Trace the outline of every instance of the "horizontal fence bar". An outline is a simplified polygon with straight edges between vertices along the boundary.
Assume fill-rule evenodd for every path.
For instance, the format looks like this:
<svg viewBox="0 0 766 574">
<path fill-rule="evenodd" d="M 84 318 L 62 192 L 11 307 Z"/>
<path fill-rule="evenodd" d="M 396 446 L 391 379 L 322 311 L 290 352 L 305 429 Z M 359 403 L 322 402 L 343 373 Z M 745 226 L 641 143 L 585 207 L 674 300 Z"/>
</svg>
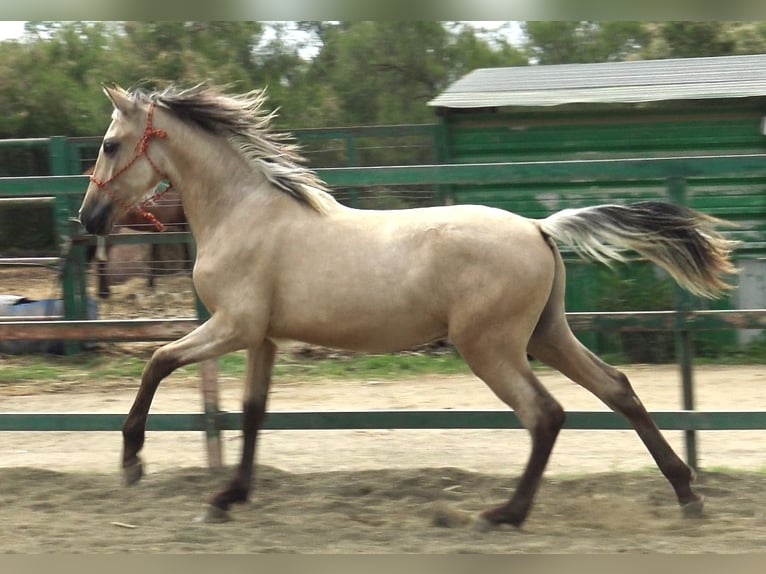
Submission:
<svg viewBox="0 0 766 574">
<path fill-rule="evenodd" d="M 400 166 L 371 166 L 315 169 L 316 173 L 329 185 L 335 187 L 358 187 L 384 185 L 422 185 L 425 181 L 430 185 L 454 184 L 458 185 L 535 182 L 556 182 L 624 180 L 711 177 L 752 173 L 766 174 L 766 153 L 729 155 L 575 160 Z M 57 195 L 83 194 L 88 184 L 88 176 L 49 176 L 14 178 L 0 177 L 0 195 L 48 194 L 55 188 Z"/>
<path fill-rule="evenodd" d="M 315 412 L 279 411 L 269 413 L 262 428 L 268 430 L 371 430 L 486 429 L 520 429 L 524 428 L 516 414 L 512 411 L 394 410 L 374 411 L 323 411 Z M 120 431 L 126 415 L 115 413 L 29 413 L 7 412 L 0 414 L 0 431 Z M 658 427 L 667 430 L 761 430 L 766 427 L 766 411 L 657 411 L 650 414 Z M 193 413 L 158 413 L 149 415 L 147 425 L 148 431 L 202 431 L 207 428 L 206 421 L 211 417 L 216 428 L 220 430 L 241 430 L 242 412 L 219 412 L 215 414 Z M 627 430 L 631 428 L 623 417 L 611 411 L 571 411 L 566 413 L 564 428 L 572 430 Z"/>
<path fill-rule="evenodd" d="M 161 341 L 171 341 L 184 336 L 201 323 L 197 318 L 179 319 L 96 320 L 54 321 L 25 322 L 21 321 L 0 323 L 0 340 L 60 340 L 128 342 Z"/>
<path fill-rule="evenodd" d="M 62 315 L 42 315 L 36 316 L 32 315 L 28 316 L 20 315 L 0 315 L 0 322 L 17 321 L 23 322 L 34 321 L 42 321 L 56 319 L 62 319 L 65 317 Z"/>
<path fill-rule="evenodd" d="M 55 197 L 51 196 L 39 196 L 37 197 L 0 197 L 0 207 L 13 206 L 17 205 L 21 206 L 32 205 L 51 204 L 55 202 Z"/>
<path fill-rule="evenodd" d="M 40 147 L 50 143 L 50 138 L 9 138 L 7 139 L 0 139 L 0 147 Z"/>
<path fill-rule="evenodd" d="M 432 136 L 438 126 L 434 124 L 394 124 L 392 125 L 383 125 L 318 128 L 304 128 L 291 130 L 291 134 L 301 141 L 308 140 L 318 140 L 360 138 L 402 137 L 417 136 Z"/>
<path fill-rule="evenodd" d="M 80 175 L 70 175 L 68 176 L 43 176 L 11 177 L 0 177 L 0 196 L 16 196 L 25 197 L 48 196 L 52 194 L 58 196 L 67 195 L 84 196 L 89 181 L 88 176 Z"/>
<path fill-rule="evenodd" d="M 719 176 L 729 174 L 766 173 L 766 154 L 749 154 L 745 155 L 615 159 L 544 161 L 496 163 L 426 165 L 414 166 L 389 166 L 330 168 L 316 169 L 316 173 L 330 186 L 342 187 L 386 185 L 414 185 L 426 182 L 430 185 L 449 184 L 461 185 L 506 183 L 596 181 L 619 179 L 657 179 Z"/>
<path fill-rule="evenodd" d="M 174 244 L 189 243 L 193 242 L 193 235 L 189 232 L 180 232 L 168 231 L 158 232 L 149 230 L 140 232 L 131 231 L 127 233 L 118 233 L 107 236 L 106 240 L 108 245 L 125 245 L 148 244 Z M 88 234 L 80 236 L 72 237 L 73 241 L 87 245 L 95 245 L 97 242 L 97 236 Z M 147 229 L 151 228 L 153 224 L 147 224 Z"/>
<path fill-rule="evenodd" d="M 156 341 L 173 340 L 185 335 L 200 323 L 196 318 L 174 319 L 90 320 L 66 321 L 51 320 L 35 322 L 13 321 L 0 323 L 0 339 L 17 340 L 48 340 L 52 339 L 90 341 Z M 766 309 L 753 309 L 732 311 L 694 311 L 686 313 L 670 311 L 567 313 L 568 320 L 574 331 L 664 331 L 687 330 L 752 329 L 766 329 Z"/>
<path fill-rule="evenodd" d="M 671 311 L 594 312 L 567 312 L 566 316 L 571 328 L 576 331 L 654 331 L 752 329 L 766 329 L 766 309 L 743 309 L 741 310 L 701 310 L 685 312 Z"/>
<path fill-rule="evenodd" d="M 15 265 L 21 266 L 34 265 L 57 265 L 61 262 L 61 257 L 17 257 L 13 258 L 0 258 L 0 265 L 14 266 Z"/>
</svg>

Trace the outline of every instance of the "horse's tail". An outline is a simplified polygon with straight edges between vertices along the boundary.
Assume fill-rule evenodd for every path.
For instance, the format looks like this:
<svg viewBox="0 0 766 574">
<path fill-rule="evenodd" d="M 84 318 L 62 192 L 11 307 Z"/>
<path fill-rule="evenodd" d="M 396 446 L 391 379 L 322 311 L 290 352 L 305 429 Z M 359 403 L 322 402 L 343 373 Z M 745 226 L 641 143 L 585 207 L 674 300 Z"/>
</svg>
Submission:
<svg viewBox="0 0 766 574">
<path fill-rule="evenodd" d="M 542 231 L 557 240 L 573 248 L 581 255 L 609 265 L 610 260 L 625 261 L 624 251 L 631 249 L 665 269 L 682 287 L 697 295 L 713 298 L 732 287 L 721 276 L 737 273 L 728 256 L 735 242 L 728 240 L 713 229 L 713 225 L 726 222 L 679 205 L 656 201 L 646 201 L 623 206 L 610 204 L 576 209 L 565 209 L 539 221 Z"/>
</svg>

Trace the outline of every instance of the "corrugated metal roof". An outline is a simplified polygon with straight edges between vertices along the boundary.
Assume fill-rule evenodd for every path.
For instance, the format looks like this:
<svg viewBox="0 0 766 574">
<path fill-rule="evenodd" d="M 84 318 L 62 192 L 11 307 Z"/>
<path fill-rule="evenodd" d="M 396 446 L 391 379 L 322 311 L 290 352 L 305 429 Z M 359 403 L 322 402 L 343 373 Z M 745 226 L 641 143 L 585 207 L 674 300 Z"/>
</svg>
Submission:
<svg viewBox="0 0 766 574">
<path fill-rule="evenodd" d="M 477 69 L 455 82 L 427 104 L 434 107 L 463 108 L 509 106 L 550 106 L 575 103 L 630 103 L 654 101 L 741 97 L 766 95 L 766 54 L 752 55 L 579 64 L 548 65 Z"/>
</svg>

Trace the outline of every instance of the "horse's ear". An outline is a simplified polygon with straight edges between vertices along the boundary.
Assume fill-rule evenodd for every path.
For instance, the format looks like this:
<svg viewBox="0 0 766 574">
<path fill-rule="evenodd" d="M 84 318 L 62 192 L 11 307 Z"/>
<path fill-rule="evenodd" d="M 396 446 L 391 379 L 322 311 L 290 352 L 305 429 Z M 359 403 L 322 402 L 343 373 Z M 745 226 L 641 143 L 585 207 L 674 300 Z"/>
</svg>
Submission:
<svg viewBox="0 0 766 574">
<path fill-rule="evenodd" d="M 115 109 L 127 116 L 134 110 L 137 108 L 135 101 L 131 98 L 127 91 L 115 84 L 105 85 L 103 87 L 103 92 L 111 101 Z"/>
</svg>

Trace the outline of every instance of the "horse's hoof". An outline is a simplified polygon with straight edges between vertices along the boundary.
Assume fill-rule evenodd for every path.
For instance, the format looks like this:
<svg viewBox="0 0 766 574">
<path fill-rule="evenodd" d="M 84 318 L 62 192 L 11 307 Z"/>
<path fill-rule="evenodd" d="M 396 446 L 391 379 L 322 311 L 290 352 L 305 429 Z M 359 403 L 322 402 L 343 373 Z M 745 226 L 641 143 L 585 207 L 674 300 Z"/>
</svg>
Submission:
<svg viewBox="0 0 766 574">
<path fill-rule="evenodd" d="M 229 522 L 231 518 L 228 512 L 213 505 L 206 505 L 204 511 L 193 520 L 196 522 L 213 524 Z"/>
<path fill-rule="evenodd" d="M 140 481 L 143 475 L 143 464 L 139 459 L 137 462 L 129 466 L 123 467 L 123 486 L 131 486 L 135 484 Z"/>
<path fill-rule="evenodd" d="M 484 517 L 480 515 L 473 522 L 473 529 L 480 533 L 486 533 L 496 529 L 498 525 L 492 522 Z"/>
<path fill-rule="evenodd" d="M 704 516 L 704 496 L 700 495 L 698 499 L 681 505 L 681 509 L 684 517 L 689 518 L 699 518 Z"/>
<path fill-rule="evenodd" d="M 476 528 L 482 531 L 486 531 L 499 528 L 504 525 L 512 527 L 519 528 L 524 521 L 525 516 L 519 517 L 518 513 L 510 512 L 507 505 L 500 505 L 486 510 L 480 513 L 477 520 Z"/>
</svg>

